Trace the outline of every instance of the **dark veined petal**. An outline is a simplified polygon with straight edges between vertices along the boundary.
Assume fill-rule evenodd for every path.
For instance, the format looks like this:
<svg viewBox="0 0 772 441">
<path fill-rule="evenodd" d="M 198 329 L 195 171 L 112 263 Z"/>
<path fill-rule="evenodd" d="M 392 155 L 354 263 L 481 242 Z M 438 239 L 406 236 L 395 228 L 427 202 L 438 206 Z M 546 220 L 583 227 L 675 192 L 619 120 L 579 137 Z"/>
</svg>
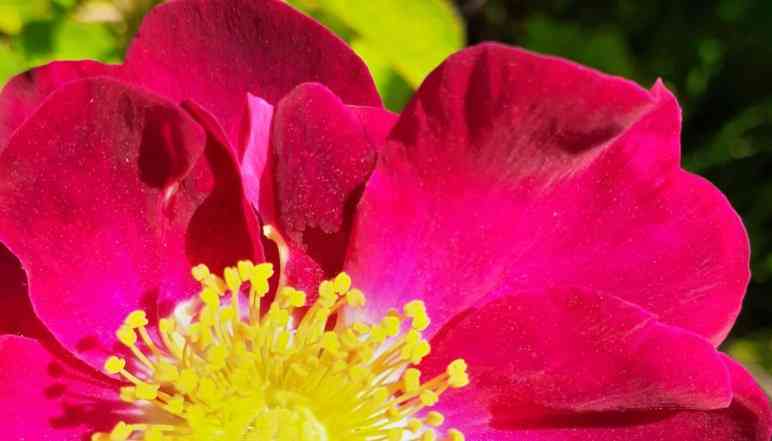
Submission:
<svg viewBox="0 0 772 441">
<path fill-rule="evenodd" d="M 147 15 L 128 53 L 126 64 L 133 80 L 177 102 L 188 99 L 196 101 L 217 118 L 231 140 L 235 144 L 244 100 L 248 92 L 274 104 L 299 83 L 311 81 L 323 83 L 349 104 L 381 106 L 380 99 L 364 62 L 341 40 L 319 24 L 282 2 L 274 0 L 179 0 L 158 6 Z"/>
<path fill-rule="evenodd" d="M 178 236 L 185 242 L 169 248 L 179 253 L 179 257 L 167 258 L 167 270 L 177 267 L 175 273 L 183 274 L 182 280 L 177 281 L 176 285 L 162 291 L 158 301 L 158 312 L 163 316 L 168 315 L 179 301 L 188 299 L 201 288 L 189 274 L 189 267 L 203 262 L 213 271 L 221 274 L 225 267 L 235 264 L 238 260 L 247 259 L 259 262 L 264 260 L 259 221 L 244 192 L 244 185 L 236 156 L 229 145 L 222 128 L 214 117 L 200 105 L 192 101 L 184 101 L 183 106 L 206 132 L 206 148 L 188 175 L 183 178 L 177 188 L 174 206 L 178 219 L 185 224 L 186 236 Z"/>
<path fill-rule="evenodd" d="M 26 275 L 17 257 L 0 242 L 0 279 L 2 283 L 0 287 L 0 334 L 8 334 L 21 335 L 29 337 L 39 337 L 45 334 L 44 328 L 40 323 L 32 308 L 27 289 L 27 280 Z"/>
<path fill-rule="evenodd" d="M 38 316 L 65 348 L 96 367 L 100 367 L 116 341 L 114 332 L 131 310 L 151 307 L 162 289 L 175 289 L 180 281 L 188 277 L 189 265 L 179 251 L 179 244 L 185 241 L 189 222 L 188 213 L 178 207 L 194 204 L 186 194 L 194 193 L 205 200 L 207 188 L 186 188 L 184 192 L 178 191 L 181 180 L 190 172 L 205 150 L 204 132 L 186 113 L 169 102 L 108 79 L 87 79 L 70 83 L 55 91 L 14 135 L 0 159 L 0 239 L 19 258 L 28 276 L 30 298 Z"/>
</svg>

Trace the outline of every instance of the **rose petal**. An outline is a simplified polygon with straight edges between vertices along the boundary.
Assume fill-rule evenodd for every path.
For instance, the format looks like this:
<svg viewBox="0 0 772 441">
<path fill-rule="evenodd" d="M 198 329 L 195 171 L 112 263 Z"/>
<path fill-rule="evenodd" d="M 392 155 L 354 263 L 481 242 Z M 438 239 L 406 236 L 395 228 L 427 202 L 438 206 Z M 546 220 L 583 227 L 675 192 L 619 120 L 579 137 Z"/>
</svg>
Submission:
<svg viewBox="0 0 772 441">
<path fill-rule="evenodd" d="M 5 147 L 12 134 L 34 111 L 50 93 L 66 83 L 83 78 L 98 76 L 117 76 L 120 68 L 92 61 L 62 61 L 35 68 L 14 77 L 5 85 L 0 96 L 0 154 Z"/>
<path fill-rule="evenodd" d="M 153 9 L 146 17 L 128 54 L 126 65 L 140 83 L 176 101 L 190 99 L 199 103 L 217 117 L 231 139 L 235 143 L 242 109 L 241 105 L 248 92 L 274 103 L 301 82 L 316 81 L 328 86 L 347 103 L 380 106 L 380 99 L 365 64 L 342 41 L 320 25 L 279 0 L 184 0 L 164 4 Z"/>
<path fill-rule="evenodd" d="M 168 256 L 166 267 L 181 265 L 174 273 L 183 275 L 180 280 L 176 280 L 173 288 L 163 290 L 158 303 L 161 316 L 169 314 L 178 301 L 187 299 L 201 287 L 189 276 L 189 267 L 205 262 L 213 272 L 221 274 L 225 267 L 236 264 L 239 260 L 248 259 L 258 262 L 265 260 L 261 243 L 260 229 L 255 213 L 245 197 L 238 163 L 221 127 L 211 114 L 193 101 L 184 101 L 183 106 L 206 131 L 206 149 L 191 171 L 180 183 L 174 205 L 177 218 L 186 226 L 186 234 L 177 246 L 170 246 L 169 250 L 177 250 L 179 254 Z"/>
<path fill-rule="evenodd" d="M 765 441 L 772 439 L 772 411 L 767 393 L 761 389 L 754 378 L 741 364 L 727 356 L 723 355 L 724 361 L 729 370 L 732 379 L 734 395 L 733 403 L 724 413 L 724 418 L 730 421 L 723 424 L 719 421 L 715 425 L 717 432 L 724 431 L 726 439 L 743 439 L 744 435 L 748 440 Z M 738 434 L 733 438 L 728 437 L 733 432 Z"/>
<path fill-rule="evenodd" d="M 0 243 L 0 279 L 2 283 L 0 287 L 0 334 L 10 334 L 23 335 L 29 337 L 42 337 L 45 333 L 45 329 L 33 311 L 27 291 L 27 279 L 20 262 L 5 246 Z"/>
<path fill-rule="evenodd" d="M 242 123 L 242 139 L 239 145 L 241 173 L 244 181 L 245 195 L 259 213 L 263 220 L 275 223 L 275 192 L 273 178 L 273 161 L 269 160 L 273 153 L 270 147 L 271 128 L 273 119 L 274 107 L 261 98 L 249 94 L 247 98 L 247 104 Z"/>
<path fill-rule="evenodd" d="M 182 277 L 166 267 L 169 255 L 176 253 L 166 247 L 179 243 L 187 225 L 178 218 L 174 206 L 175 190 L 204 150 L 204 133 L 185 113 L 168 102 L 108 79 L 87 79 L 68 84 L 54 92 L 14 135 L 0 160 L 0 238 L 19 258 L 28 273 L 30 298 L 38 316 L 65 348 L 95 366 L 100 367 L 116 341 L 114 333 L 129 311 L 143 307 L 153 312 L 156 298 L 166 281 Z"/>
<path fill-rule="evenodd" d="M 632 83 L 557 59 L 489 43 L 454 55 L 427 79 L 391 134 L 377 168 L 368 183 L 358 209 L 346 267 L 358 285 L 370 294 L 370 315 L 378 315 L 417 293 L 425 298 L 437 325 L 482 299 L 522 291 L 537 291 L 551 284 L 582 287 L 619 296 L 657 314 L 664 323 L 680 326 L 705 336 L 715 344 L 723 340 L 738 313 L 749 276 L 749 250 L 745 229 L 724 196 L 707 182 L 682 170 L 678 165 L 680 116 L 676 99 L 659 83 L 650 93 Z"/>
<path fill-rule="evenodd" d="M 618 412 L 580 413 L 546 421 L 542 425 L 518 426 L 507 420 L 507 415 L 490 415 L 473 401 L 465 400 L 459 395 L 449 400 L 440 400 L 440 408 L 448 417 L 446 424 L 463 430 L 467 439 L 482 441 L 691 441 L 768 441 L 771 435 L 769 402 L 765 394 L 744 369 L 734 362 L 725 357 L 733 381 L 734 399 L 728 408 L 706 411 L 659 410 L 636 412 Z"/>
<path fill-rule="evenodd" d="M 323 276 L 329 276 L 341 269 L 350 227 L 351 211 L 359 196 L 359 191 L 375 165 L 376 147 L 381 141 L 394 117 L 389 113 L 380 109 L 354 110 L 348 107 L 331 91 L 321 84 L 309 83 L 299 86 L 278 103 L 274 115 L 271 141 L 273 162 L 269 169 L 273 175 L 275 210 L 272 206 L 262 211 L 264 221 L 277 227 L 288 243 L 290 255 L 286 271 L 288 283 L 314 293 L 316 286 Z M 270 219 L 273 212 L 278 219 Z M 309 256 L 297 256 L 304 252 Z"/>
<path fill-rule="evenodd" d="M 6 440 L 31 440 L 82 441 L 95 431 L 109 431 L 118 419 L 114 412 L 120 408 L 115 391 L 110 384 L 89 372 L 61 358 L 33 339 L 15 336 L 0 336 L 0 409 L 0 438 Z"/>
<path fill-rule="evenodd" d="M 429 378 L 441 372 L 455 358 L 464 358 L 468 364 L 474 384 L 457 392 L 468 395 L 521 420 L 540 421 L 556 414 L 662 408 L 714 409 L 728 406 L 732 392 L 729 376 L 720 356 L 709 342 L 690 332 L 658 322 L 654 316 L 637 306 L 614 297 L 569 289 L 549 289 L 543 292 L 520 293 L 495 300 L 452 321 L 432 340 L 432 353 L 421 365 Z"/>
<path fill-rule="evenodd" d="M 359 117 L 362 123 L 366 136 L 379 153 L 382 149 L 386 139 L 396 123 L 398 119 L 399 115 L 379 107 L 359 106 L 351 106 L 350 104 L 349 109 Z"/>
</svg>

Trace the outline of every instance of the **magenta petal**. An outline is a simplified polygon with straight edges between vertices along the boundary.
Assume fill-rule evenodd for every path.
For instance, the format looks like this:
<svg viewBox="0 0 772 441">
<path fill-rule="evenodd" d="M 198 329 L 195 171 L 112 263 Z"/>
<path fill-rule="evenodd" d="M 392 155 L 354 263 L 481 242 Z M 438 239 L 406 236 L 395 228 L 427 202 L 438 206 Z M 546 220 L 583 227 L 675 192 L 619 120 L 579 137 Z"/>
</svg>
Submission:
<svg viewBox="0 0 772 441">
<path fill-rule="evenodd" d="M 714 426 L 717 433 L 723 432 L 722 436 L 727 440 L 738 440 L 767 441 L 772 439 L 772 411 L 767 393 L 759 387 L 756 381 L 742 365 L 724 354 L 724 361 L 729 370 L 733 382 L 734 398 L 730 407 L 724 411 L 722 416 L 724 421 L 719 420 Z M 715 440 L 724 441 L 719 435 Z"/>
<path fill-rule="evenodd" d="M 305 231 L 314 228 L 327 235 L 333 235 L 341 231 L 344 221 L 344 204 L 353 191 L 363 183 L 374 167 L 376 158 L 374 148 L 366 138 L 359 118 L 337 97 L 327 88 L 319 84 L 305 84 L 298 87 L 277 105 L 272 133 L 275 161 L 276 200 L 278 205 L 279 226 L 293 243 L 303 244 Z"/>
<path fill-rule="evenodd" d="M 106 75 L 111 76 L 116 75 L 119 67 L 104 64 L 92 61 L 66 61 L 62 62 L 56 62 L 30 70 L 11 79 L 4 87 L 0 96 L 0 153 L 3 151 L 14 130 L 18 128 L 32 113 L 50 93 L 66 83 L 83 78 Z"/>
<path fill-rule="evenodd" d="M 355 113 L 359 118 L 365 131 L 365 135 L 379 153 L 382 149 L 386 139 L 396 123 L 398 119 L 399 115 L 383 109 L 379 107 L 359 106 L 349 106 L 349 109 Z"/>
<path fill-rule="evenodd" d="M 329 89 L 318 83 L 306 83 L 298 87 L 280 101 L 275 110 L 271 140 L 273 162 L 269 168 L 272 173 L 275 196 L 275 219 L 270 219 L 271 209 L 261 211 L 265 222 L 278 228 L 287 241 L 290 253 L 286 271 L 287 282 L 302 289 L 315 291 L 319 279 L 341 269 L 348 236 L 352 207 L 356 202 L 361 188 L 375 165 L 377 137 L 385 136 L 386 128 L 394 118 L 387 112 L 379 109 L 367 110 L 353 110 L 347 106 Z M 299 253 L 307 253 L 308 257 L 295 257 Z"/>
<path fill-rule="evenodd" d="M 288 261 L 284 272 L 288 283 L 314 294 L 320 280 L 341 269 L 341 261 L 346 246 L 347 232 L 351 214 L 349 207 L 354 204 L 362 184 L 374 164 L 371 160 L 358 165 L 356 159 L 370 157 L 378 150 L 396 121 L 396 115 L 381 108 L 362 106 L 344 106 L 336 96 L 322 85 L 309 83 L 298 87 L 279 103 L 279 117 L 274 128 L 274 107 L 261 98 L 249 94 L 241 131 L 241 143 L 239 149 L 246 197 L 259 212 L 263 222 L 276 228 L 288 239 L 286 250 Z M 326 231 L 319 229 L 315 222 L 320 216 L 329 216 L 333 221 Z M 322 158 L 321 167 L 308 175 L 303 168 L 314 164 L 315 157 Z M 297 221 L 301 222 L 302 230 L 294 232 L 291 225 L 297 225 Z M 306 219 L 316 228 L 306 232 Z M 277 205 L 284 208 L 281 214 L 277 214 Z M 314 207 L 308 201 L 320 203 Z M 308 161 L 297 161 L 303 157 Z M 355 182 L 345 182 L 353 178 Z"/>
<path fill-rule="evenodd" d="M 29 337 L 41 337 L 45 335 L 45 330 L 34 313 L 27 291 L 27 282 L 26 275 L 18 259 L 5 246 L 0 243 L 0 279 L 2 283 L 0 287 L 0 334 L 10 334 L 23 335 Z"/>
<path fill-rule="evenodd" d="M 169 247 L 179 243 L 187 225 L 175 215 L 175 190 L 204 150 L 204 131 L 182 111 L 166 101 L 108 79 L 88 79 L 71 83 L 55 91 L 14 135 L 0 158 L 0 238 L 18 257 L 28 274 L 30 297 L 38 316 L 65 348 L 98 368 L 115 343 L 114 333 L 129 311 L 142 307 L 151 308 L 167 280 L 180 278 L 168 264 Z"/>
<path fill-rule="evenodd" d="M 96 431 L 110 430 L 118 418 L 111 412 L 118 407 L 116 391 L 89 372 L 80 370 L 58 357 L 33 339 L 14 336 L 0 336 L 0 410 L 0 439 L 7 440 L 54 441 L 83 441 Z"/>
<path fill-rule="evenodd" d="M 551 284 L 582 287 L 595 291 L 611 293 L 652 311 L 664 322 L 694 331 L 717 344 L 724 338 L 738 313 L 749 275 L 749 248 L 743 225 L 723 195 L 709 183 L 682 170 L 679 165 L 680 110 L 674 97 L 659 83 L 649 92 L 632 83 L 561 60 L 493 44 L 470 48 L 450 58 L 427 79 L 393 131 L 365 191 L 357 213 L 346 269 L 371 298 L 371 314 L 377 315 L 402 301 L 397 295 L 423 295 L 437 325 L 480 300 L 519 291 L 537 291 Z"/>
<path fill-rule="evenodd" d="M 195 102 L 185 101 L 183 106 L 189 113 L 206 131 L 206 148 L 188 175 L 184 177 L 177 188 L 172 202 L 177 220 L 186 230 L 184 241 L 172 246 L 167 246 L 170 252 L 167 257 L 166 268 L 177 266 L 177 271 L 171 272 L 183 276 L 167 289 L 163 289 L 158 302 L 160 315 L 168 315 L 178 301 L 188 298 L 201 287 L 190 277 L 189 270 L 191 266 L 205 262 L 215 273 L 222 273 L 223 269 L 243 259 L 248 259 L 259 262 L 264 260 L 259 224 L 254 211 L 245 197 L 238 163 L 221 127 L 213 116 Z"/>
<path fill-rule="evenodd" d="M 195 188 L 197 193 L 204 189 L 203 193 L 208 195 L 198 208 L 191 221 L 188 233 L 188 255 L 190 261 L 207 263 L 214 271 L 221 273 L 225 266 L 235 264 L 237 260 L 244 259 L 262 261 L 264 257 L 261 242 L 261 235 L 257 219 L 249 202 L 244 196 L 244 190 L 238 160 L 229 146 L 223 130 L 214 117 L 195 102 L 187 101 L 182 104 L 200 125 L 207 130 L 207 147 L 204 154 L 191 172 L 182 183 L 182 187 Z"/>
<path fill-rule="evenodd" d="M 471 387 L 457 392 L 484 401 L 486 405 L 524 421 L 541 421 L 551 414 L 668 408 L 713 409 L 728 406 L 732 392 L 729 376 L 720 355 L 708 341 L 688 331 L 660 323 L 649 313 L 637 306 L 614 297 L 567 289 L 549 289 L 544 292 L 522 293 L 497 299 L 450 322 L 432 341 L 432 354 L 423 362 L 422 371 L 438 373 L 455 358 L 466 359 L 474 382 Z"/>
<path fill-rule="evenodd" d="M 247 105 L 242 124 L 242 137 L 239 148 L 241 172 L 244 183 L 246 197 L 260 214 L 263 221 L 269 223 L 275 223 L 275 194 L 273 178 L 273 163 L 271 159 L 273 155 L 270 146 L 271 127 L 273 119 L 274 107 L 264 100 L 249 94 L 247 98 Z"/>
<path fill-rule="evenodd" d="M 734 399 L 727 408 L 706 411 L 692 410 L 656 410 L 637 412 L 621 412 L 579 413 L 572 416 L 556 417 L 541 424 L 528 427 L 518 427 L 507 420 L 507 415 L 491 415 L 472 401 L 460 399 L 441 401 L 441 408 L 449 417 L 446 424 L 457 427 L 464 431 L 467 439 L 478 441 L 688 441 L 768 441 L 772 435 L 769 404 L 767 396 L 755 383 L 752 377 L 734 361 L 724 358 L 732 378 Z"/>
<path fill-rule="evenodd" d="M 274 104 L 299 83 L 317 81 L 328 86 L 347 103 L 380 106 L 380 99 L 365 64 L 345 43 L 319 24 L 288 6 L 280 0 L 182 0 L 159 5 L 147 15 L 129 52 L 126 64 L 136 81 L 176 101 L 190 99 L 198 102 L 217 117 L 231 139 L 235 141 L 242 108 L 247 91 Z"/>
</svg>

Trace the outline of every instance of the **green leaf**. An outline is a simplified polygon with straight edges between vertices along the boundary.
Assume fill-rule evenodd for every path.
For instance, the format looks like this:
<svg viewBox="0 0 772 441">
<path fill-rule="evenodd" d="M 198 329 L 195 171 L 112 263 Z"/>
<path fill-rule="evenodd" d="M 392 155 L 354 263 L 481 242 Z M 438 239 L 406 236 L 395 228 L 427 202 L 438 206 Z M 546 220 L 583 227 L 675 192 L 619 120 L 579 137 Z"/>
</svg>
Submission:
<svg viewBox="0 0 772 441">
<path fill-rule="evenodd" d="M 9 78 L 23 70 L 26 66 L 22 57 L 8 46 L 0 42 L 0 86 L 2 86 Z"/>
<path fill-rule="evenodd" d="M 0 32 L 9 35 L 16 35 L 21 32 L 26 22 L 36 20 L 49 19 L 51 16 L 51 6 L 48 0 L 0 0 Z"/>
<path fill-rule="evenodd" d="M 0 32 L 7 34 L 14 35 L 20 32 L 23 26 L 22 16 L 19 10 L 16 6 L 4 4 L 0 4 Z"/>
<path fill-rule="evenodd" d="M 412 95 L 413 89 L 393 68 L 381 52 L 368 44 L 368 40 L 362 39 L 354 39 L 351 44 L 352 48 L 366 61 L 377 86 L 379 93 L 383 97 L 384 103 L 387 108 L 396 110 L 401 109 L 405 106 Z"/>
<path fill-rule="evenodd" d="M 465 46 L 465 33 L 463 23 L 449 0 L 289 0 L 292 4 L 321 21 L 349 42 L 371 69 L 384 99 L 392 109 L 399 109 L 405 103 L 410 91 L 420 85 L 428 73 L 441 63 L 445 58 Z"/>
<path fill-rule="evenodd" d="M 18 46 L 25 58 L 33 64 L 44 62 L 51 58 L 54 42 L 54 35 L 53 34 L 55 22 L 51 21 L 33 21 L 26 23 L 22 31 L 19 35 L 14 46 Z"/>
<path fill-rule="evenodd" d="M 70 9 L 77 5 L 77 0 L 53 0 L 53 2 L 63 8 Z"/>
<path fill-rule="evenodd" d="M 116 38 L 105 25 L 96 23 L 83 23 L 72 21 L 63 21 L 56 29 L 54 35 L 54 41 L 53 54 L 55 59 L 97 59 L 105 61 L 113 61 L 113 55 L 114 49 L 117 45 Z"/>
<path fill-rule="evenodd" d="M 463 47 L 465 42 L 463 24 L 448 0 L 371 0 L 367 1 L 355 0 L 323 0 L 319 3 L 342 19 L 363 39 L 372 47 L 382 53 L 384 57 L 413 87 L 417 87 L 429 72 L 442 62 L 447 56 Z"/>
<path fill-rule="evenodd" d="M 51 2 L 48 0 L 0 0 L 0 15 L 5 15 L 7 11 L 14 11 L 11 13 L 18 18 L 22 24 L 32 20 L 50 19 L 52 13 Z"/>
</svg>

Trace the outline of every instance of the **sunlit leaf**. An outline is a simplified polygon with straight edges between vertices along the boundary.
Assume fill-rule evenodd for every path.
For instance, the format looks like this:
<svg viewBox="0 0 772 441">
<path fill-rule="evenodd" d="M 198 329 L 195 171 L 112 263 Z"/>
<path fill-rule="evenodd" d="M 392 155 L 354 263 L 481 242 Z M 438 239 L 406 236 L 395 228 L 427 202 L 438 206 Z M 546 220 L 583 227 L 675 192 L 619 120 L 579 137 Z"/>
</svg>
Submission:
<svg viewBox="0 0 772 441">
<path fill-rule="evenodd" d="M 55 41 L 54 51 L 56 59 L 74 59 L 95 58 L 104 59 L 112 54 L 113 50 L 116 46 L 115 38 L 104 25 L 93 23 L 82 23 L 71 21 L 65 21 L 56 30 L 54 41 Z"/>
<path fill-rule="evenodd" d="M 50 18 L 52 13 L 52 5 L 50 0 L 0 0 L 0 15 L 5 15 L 8 10 L 13 11 L 12 14 L 18 17 L 18 18 L 22 24 L 28 21 L 44 19 Z"/>
<path fill-rule="evenodd" d="M 403 108 L 412 95 L 413 88 L 398 74 L 394 68 L 385 57 L 383 53 L 369 44 L 369 40 L 356 38 L 351 43 L 352 48 L 366 61 L 380 93 L 387 108 L 398 110 Z"/>
<path fill-rule="evenodd" d="M 23 58 L 18 53 L 14 51 L 7 45 L 0 43 L 0 85 L 4 84 L 10 77 L 23 70 L 25 66 Z"/>
<path fill-rule="evenodd" d="M 390 108 L 399 109 L 405 102 L 410 90 L 416 88 L 431 70 L 437 66 L 449 55 L 465 46 L 465 33 L 463 23 L 449 0 L 290 0 L 292 4 L 321 21 L 349 42 L 368 64 L 372 71 L 381 92 Z"/>
<path fill-rule="evenodd" d="M 22 16 L 18 8 L 14 5 L 0 4 L 0 32 L 13 35 L 19 33 L 23 26 Z"/>
<path fill-rule="evenodd" d="M 426 75 L 451 53 L 463 47 L 465 40 L 463 26 L 451 4 L 445 0 L 371 0 L 367 1 L 353 0 L 319 0 L 321 4 L 340 17 L 362 38 L 367 40 L 368 44 L 380 51 L 384 56 L 413 87 L 419 85 Z"/>
</svg>

